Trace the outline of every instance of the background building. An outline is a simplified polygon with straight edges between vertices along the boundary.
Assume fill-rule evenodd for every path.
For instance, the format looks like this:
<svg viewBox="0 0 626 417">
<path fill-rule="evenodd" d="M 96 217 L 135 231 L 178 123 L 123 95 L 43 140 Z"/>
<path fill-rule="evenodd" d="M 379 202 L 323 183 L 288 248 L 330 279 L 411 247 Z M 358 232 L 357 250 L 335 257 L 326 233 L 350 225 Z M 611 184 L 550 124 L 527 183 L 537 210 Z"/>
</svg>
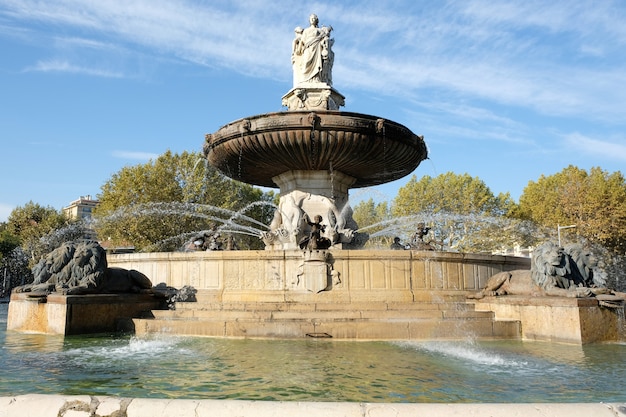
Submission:
<svg viewBox="0 0 626 417">
<path fill-rule="evenodd" d="M 93 209 L 98 206 L 99 202 L 98 200 L 93 200 L 90 195 L 82 196 L 78 199 L 71 202 L 68 206 L 63 208 L 63 213 L 71 220 L 83 221 L 85 226 L 83 238 L 97 240 L 97 236 L 95 231 L 91 226 L 91 220 Z"/>
<path fill-rule="evenodd" d="M 87 220 L 91 219 L 92 212 L 95 207 L 99 204 L 99 200 L 93 200 L 90 195 L 82 196 L 78 199 L 71 202 L 68 206 L 63 208 L 63 212 L 69 219 L 76 220 Z"/>
</svg>

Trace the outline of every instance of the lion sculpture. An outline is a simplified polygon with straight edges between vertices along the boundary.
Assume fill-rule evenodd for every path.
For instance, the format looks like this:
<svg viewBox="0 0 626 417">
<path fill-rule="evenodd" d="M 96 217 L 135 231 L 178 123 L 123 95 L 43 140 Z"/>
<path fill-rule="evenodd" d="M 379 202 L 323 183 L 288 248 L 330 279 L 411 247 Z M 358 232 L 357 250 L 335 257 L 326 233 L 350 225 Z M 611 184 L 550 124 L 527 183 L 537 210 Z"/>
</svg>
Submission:
<svg viewBox="0 0 626 417">
<path fill-rule="evenodd" d="M 467 297 L 478 299 L 488 296 L 513 295 L 587 297 L 607 292 L 605 273 L 598 266 L 597 259 L 579 244 L 574 244 L 561 247 L 550 241 L 538 247 L 532 254 L 530 270 L 522 270 L 504 271 L 490 277 L 484 289 L 479 292 Z"/>
<path fill-rule="evenodd" d="M 107 267 L 106 252 L 96 241 L 84 240 L 65 243 L 48 254 L 33 268 L 34 283 L 14 288 L 15 292 L 27 292 L 48 294 L 54 292 L 70 295 L 87 294 L 123 293 L 130 293 L 149 292 L 152 287 L 152 281 L 139 271 Z"/>
</svg>

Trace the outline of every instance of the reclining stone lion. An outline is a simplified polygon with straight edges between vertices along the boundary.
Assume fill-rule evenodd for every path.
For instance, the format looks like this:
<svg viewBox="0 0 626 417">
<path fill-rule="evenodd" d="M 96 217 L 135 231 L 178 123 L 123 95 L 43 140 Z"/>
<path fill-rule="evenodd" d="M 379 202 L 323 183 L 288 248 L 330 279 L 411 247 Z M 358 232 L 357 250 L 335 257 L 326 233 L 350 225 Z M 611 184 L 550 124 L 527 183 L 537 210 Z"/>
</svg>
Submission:
<svg viewBox="0 0 626 417">
<path fill-rule="evenodd" d="M 15 292 L 27 292 L 48 294 L 52 292 L 56 292 L 70 295 L 87 294 L 128 293 L 150 292 L 153 283 L 145 275 L 138 271 L 119 268 L 107 268 L 106 252 L 96 241 L 84 240 L 65 243 L 45 256 L 33 269 L 34 283 L 14 288 Z"/>
<path fill-rule="evenodd" d="M 504 271 L 490 277 L 484 289 L 468 298 L 480 299 L 486 296 L 515 295 L 578 297 L 587 297 L 608 292 L 604 272 L 597 269 L 597 261 L 590 252 L 584 250 L 581 245 L 570 245 L 562 248 L 551 242 L 547 242 L 539 247 L 533 252 L 530 270 L 522 270 Z"/>
</svg>

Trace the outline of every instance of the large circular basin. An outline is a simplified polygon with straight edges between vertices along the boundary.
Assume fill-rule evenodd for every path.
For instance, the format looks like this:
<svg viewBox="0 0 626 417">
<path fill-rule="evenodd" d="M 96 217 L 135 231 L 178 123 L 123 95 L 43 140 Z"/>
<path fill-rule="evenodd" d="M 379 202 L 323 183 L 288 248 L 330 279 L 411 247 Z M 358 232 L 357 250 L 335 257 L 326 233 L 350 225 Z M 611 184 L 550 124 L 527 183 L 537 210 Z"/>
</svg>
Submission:
<svg viewBox="0 0 626 417">
<path fill-rule="evenodd" d="M 352 188 L 366 187 L 381 184 L 401 178 L 412 172 L 427 156 L 427 149 L 423 139 L 398 123 L 370 115 L 337 111 L 290 111 L 258 115 L 237 120 L 222 127 L 214 133 L 207 135 L 204 147 L 204 153 L 210 164 L 231 178 L 254 185 L 276 188 L 272 178 L 285 172 L 294 170 L 337 171 L 355 178 Z"/>
</svg>

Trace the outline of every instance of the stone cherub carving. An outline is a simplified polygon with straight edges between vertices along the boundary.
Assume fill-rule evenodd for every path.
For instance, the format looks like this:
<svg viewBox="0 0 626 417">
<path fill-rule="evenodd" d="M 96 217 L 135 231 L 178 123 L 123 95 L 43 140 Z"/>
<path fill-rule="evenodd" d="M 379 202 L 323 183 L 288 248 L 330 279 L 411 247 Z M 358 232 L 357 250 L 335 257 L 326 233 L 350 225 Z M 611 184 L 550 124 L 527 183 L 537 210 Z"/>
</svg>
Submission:
<svg viewBox="0 0 626 417">
<path fill-rule="evenodd" d="M 300 240 L 299 245 L 301 249 L 315 250 L 322 249 L 322 250 L 327 249 L 331 246 L 332 242 L 327 238 L 322 236 L 325 230 L 326 226 L 322 224 L 322 216 L 318 215 L 314 216 L 314 221 L 310 220 L 309 216 L 305 213 L 303 217 L 303 222 L 307 223 L 310 228 L 309 235 Z"/>
</svg>

